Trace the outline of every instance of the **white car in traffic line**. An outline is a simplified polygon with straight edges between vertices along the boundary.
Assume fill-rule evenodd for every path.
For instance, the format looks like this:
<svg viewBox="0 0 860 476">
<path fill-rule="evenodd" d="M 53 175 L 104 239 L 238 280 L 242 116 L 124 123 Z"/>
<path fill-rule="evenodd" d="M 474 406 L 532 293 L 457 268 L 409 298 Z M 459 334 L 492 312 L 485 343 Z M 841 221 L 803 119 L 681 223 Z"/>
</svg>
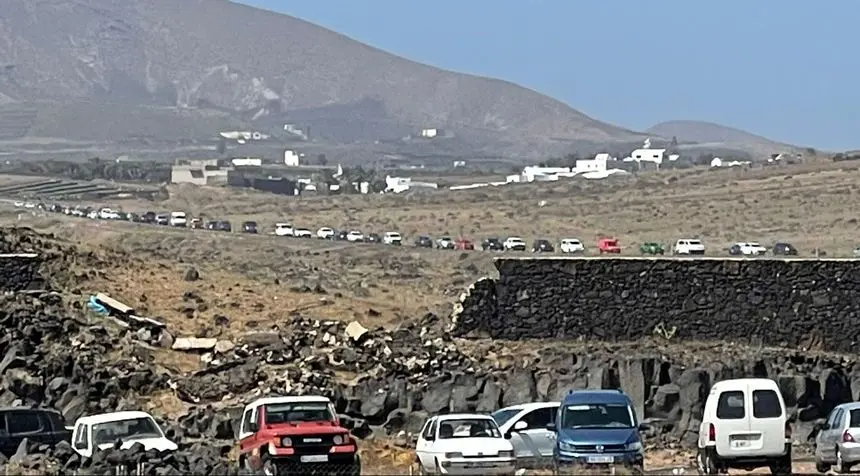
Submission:
<svg viewBox="0 0 860 476">
<path fill-rule="evenodd" d="M 281 222 L 283 223 L 276 223 L 274 233 L 277 236 L 293 236 L 293 228 L 291 223 Z"/>
<path fill-rule="evenodd" d="M 312 236 L 312 231 L 306 228 L 295 228 L 293 231 L 293 236 L 299 238 L 311 238 Z"/>
<path fill-rule="evenodd" d="M 416 455 L 420 473 L 435 474 L 486 475 L 513 474 L 515 470 L 515 458 L 512 444 L 501 431 L 493 418 L 487 415 L 473 414 L 446 414 L 432 417 L 425 422 L 416 445 Z"/>
<path fill-rule="evenodd" d="M 399 233 L 395 232 L 386 232 L 384 235 L 382 240 L 384 244 L 389 245 L 402 245 L 402 237 Z"/>
<path fill-rule="evenodd" d="M 103 208 L 99 210 L 98 217 L 103 220 L 114 220 L 119 219 L 119 214 L 111 209 L 109 208 Z"/>
<path fill-rule="evenodd" d="M 584 245 L 582 243 L 579 239 L 571 238 L 566 238 L 561 240 L 560 245 L 560 251 L 563 253 L 581 253 L 585 251 Z"/>
<path fill-rule="evenodd" d="M 187 223 L 187 217 L 185 212 L 171 212 L 169 220 L 169 225 L 175 227 L 186 227 Z"/>
<path fill-rule="evenodd" d="M 674 255 L 705 255 L 705 247 L 703 242 L 698 239 L 678 239 L 671 250 Z"/>
<path fill-rule="evenodd" d="M 334 237 L 335 233 L 333 229 L 328 227 L 321 227 L 316 231 L 317 238 L 322 239 L 331 239 Z"/>
<path fill-rule="evenodd" d="M 346 238 L 348 242 L 361 242 L 364 240 L 364 236 L 362 232 L 354 230 L 352 231 L 351 231 L 347 234 Z"/>
<path fill-rule="evenodd" d="M 169 440 L 150 414 L 139 411 L 125 411 L 93 415 L 79 418 L 74 424 L 72 438 L 72 446 L 75 452 L 84 457 L 91 457 L 96 449 L 103 450 L 113 447 L 117 441 L 121 441 L 121 449 L 128 449 L 139 443 L 143 445 L 146 450 L 155 449 L 162 452 L 178 450 L 177 444 Z"/>
</svg>

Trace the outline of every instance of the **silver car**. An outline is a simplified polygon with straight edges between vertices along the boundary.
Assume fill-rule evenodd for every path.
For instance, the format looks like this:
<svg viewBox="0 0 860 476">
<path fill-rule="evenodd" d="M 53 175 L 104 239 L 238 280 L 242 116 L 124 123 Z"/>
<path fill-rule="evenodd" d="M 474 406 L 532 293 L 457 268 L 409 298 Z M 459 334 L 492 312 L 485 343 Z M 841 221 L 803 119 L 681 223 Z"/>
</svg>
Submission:
<svg viewBox="0 0 860 476">
<path fill-rule="evenodd" d="M 546 468 L 551 467 L 556 443 L 556 436 L 554 431 L 547 429 L 548 423 L 554 423 L 560 402 L 538 402 L 517 405 L 500 409 L 491 414 L 503 434 L 511 434 L 510 441 L 514 449 L 517 468 Z"/>
<path fill-rule="evenodd" d="M 853 402 L 840 405 L 834 408 L 825 421 L 820 421 L 815 425 L 818 430 L 815 442 L 815 460 L 817 472 L 823 473 L 829 470 L 834 465 L 839 473 L 847 473 L 853 465 L 860 463 L 860 402 Z"/>
</svg>

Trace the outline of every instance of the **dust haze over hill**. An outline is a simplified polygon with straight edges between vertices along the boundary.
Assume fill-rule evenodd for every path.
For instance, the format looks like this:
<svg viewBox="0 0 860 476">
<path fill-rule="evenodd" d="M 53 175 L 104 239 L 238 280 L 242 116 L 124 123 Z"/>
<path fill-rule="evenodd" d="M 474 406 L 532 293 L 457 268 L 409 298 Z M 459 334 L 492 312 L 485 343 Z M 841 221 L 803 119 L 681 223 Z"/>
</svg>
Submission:
<svg viewBox="0 0 860 476">
<path fill-rule="evenodd" d="M 317 139 L 338 142 L 397 140 L 422 128 L 439 127 L 452 132 L 459 146 L 488 154 L 541 156 L 569 150 L 573 141 L 589 143 L 638 140 L 642 135 L 592 119 L 556 100 L 508 82 L 449 72 L 400 58 L 299 19 L 221 0 L 6 0 L 0 15 L 0 112 L 30 119 L 30 124 L 4 134 L 6 139 L 22 135 L 84 140 L 114 140 L 132 137 L 164 139 L 211 139 L 219 128 L 249 127 L 279 129 L 285 121 L 310 126 Z"/>
</svg>

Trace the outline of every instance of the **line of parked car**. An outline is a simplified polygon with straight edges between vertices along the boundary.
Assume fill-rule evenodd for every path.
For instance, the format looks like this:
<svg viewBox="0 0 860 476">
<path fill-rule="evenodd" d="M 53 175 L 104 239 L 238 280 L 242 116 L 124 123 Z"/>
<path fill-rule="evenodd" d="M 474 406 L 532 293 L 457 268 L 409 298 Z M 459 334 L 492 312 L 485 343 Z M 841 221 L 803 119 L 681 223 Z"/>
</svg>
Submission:
<svg viewBox="0 0 860 476">
<path fill-rule="evenodd" d="M 525 403 L 502 408 L 490 414 L 458 413 L 433 415 L 426 419 L 416 439 L 415 458 L 419 474 L 513 474 L 522 469 L 552 469 L 555 475 L 570 467 L 602 468 L 624 466 L 639 474 L 643 473 L 644 449 L 641 433 L 650 427 L 637 414 L 631 398 L 621 390 L 570 390 L 560 401 Z M 360 475 L 361 463 L 357 441 L 342 424 L 330 399 L 322 396 L 276 396 L 257 399 L 244 407 L 236 441 L 240 466 L 251 473 L 284 474 L 314 470 L 327 474 Z M 765 466 L 774 474 L 791 474 L 794 415 L 790 415 L 776 381 L 763 378 L 743 378 L 718 381 L 711 386 L 698 428 L 696 464 L 699 475 L 726 474 L 729 469 L 751 470 Z M 150 414 L 136 410 L 84 416 L 68 427 L 60 413 L 51 409 L 16 407 L 1 409 L 0 449 L 7 458 L 14 454 L 24 438 L 51 446 L 66 440 L 82 459 L 119 444 L 122 450 L 139 443 L 147 450 L 173 452 L 178 446 Z M 815 468 L 822 473 L 834 467 L 843 474 L 860 462 L 857 441 L 860 436 L 860 402 L 836 405 L 827 417 L 815 422 Z"/>
<path fill-rule="evenodd" d="M 23 208 L 36 208 L 65 215 L 105 220 L 119 220 L 167 226 L 226 232 L 233 232 L 233 226 L 229 220 L 212 219 L 208 220 L 198 217 L 190 217 L 186 212 L 178 211 L 157 213 L 150 211 L 140 214 L 115 210 L 110 208 L 68 207 L 56 204 L 50 206 L 28 202 L 15 202 L 16 206 Z M 487 251 L 548 253 L 556 253 L 556 246 L 548 239 L 534 239 L 530 248 L 525 240 L 517 236 L 510 236 L 503 240 L 497 237 L 486 238 L 477 246 L 472 240 L 462 237 L 443 236 L 435 239 L 428 235 L 419 235 L 413 242 L 414 247 L 467 251 L 479 249 Z M 356 229 L 340 230 L 325 226 L 313 231 L 309 228 L 294 226 L 291 222 L 276 222 L 270 234 L 287 237 L 343 241 L 354 243 L 378 243 L 388 245 L 401 246 L 405 240 L 399 232 L 393 231 L 382 233 L 365 233 Z M 769 253 L 775 256 L 796 256 L 800 253 L 791 243 L 779 242 L 768 248 L 757 242 L 736 242 L 724 250 L 731 256 L 763 256 Z M 699 256 L 707 254 L 705 244 L 701 239 L 683 238 L 677 240 L 667 252 L 676 256 Z M 558 243 L 558 252 L 565 254 L 584 254 L 589 252 L 581 239 L 570 237 L 561 239 Z M 596 240 L 594 250 L 599 254 L 620 254 L 623 249 L 618 239 L 611 237 L 602 237 Z M 646 241 L 639 245 L 638 250 L 641 255 L 665 255 L 667 251 L 664 244 L 654 241 Z M 239 228 L 240 233 L 260 234 L 260 225 L 255 221 L 243 221 Z M 860 258 L 860 245 L 853 252 L 854 257 Z"/>
</svg>

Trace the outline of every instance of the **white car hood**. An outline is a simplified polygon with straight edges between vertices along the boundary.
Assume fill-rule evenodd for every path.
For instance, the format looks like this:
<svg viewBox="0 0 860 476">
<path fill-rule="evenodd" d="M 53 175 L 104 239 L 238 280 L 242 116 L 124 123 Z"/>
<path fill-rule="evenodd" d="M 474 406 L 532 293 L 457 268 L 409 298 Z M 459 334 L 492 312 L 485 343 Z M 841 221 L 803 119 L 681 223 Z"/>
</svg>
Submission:
<svg viewBox="0 0 860 476">
<path fill-rule="evenodd" d="M 461 453 L 465 456 L 476 456 L 482 453 L 486 456 L 496 456 L 499 451 L 513 451 L 512 444 L 508 439 L 498 438 L 476 437 L 478 438 L 457 438 L 437 440 L 433 446 L 435 451 L 450 453 L 456 452 Z"/>
<path fill-rule="evenodd" d="M 129 449 L 134 445 L 138 443 L 142 444 L 146 450 L 155 449 L 159 451 L 175 451 L 178 447 L 175 443 L 163 437 L 159 438 L 154 438 L 127 439 L 123 441 L 121 448 L 125 450 Z M 107 443 L 98 446 L 99 450 L 105 450 L 113 447 L 113 444 Z"/>
</svg>

